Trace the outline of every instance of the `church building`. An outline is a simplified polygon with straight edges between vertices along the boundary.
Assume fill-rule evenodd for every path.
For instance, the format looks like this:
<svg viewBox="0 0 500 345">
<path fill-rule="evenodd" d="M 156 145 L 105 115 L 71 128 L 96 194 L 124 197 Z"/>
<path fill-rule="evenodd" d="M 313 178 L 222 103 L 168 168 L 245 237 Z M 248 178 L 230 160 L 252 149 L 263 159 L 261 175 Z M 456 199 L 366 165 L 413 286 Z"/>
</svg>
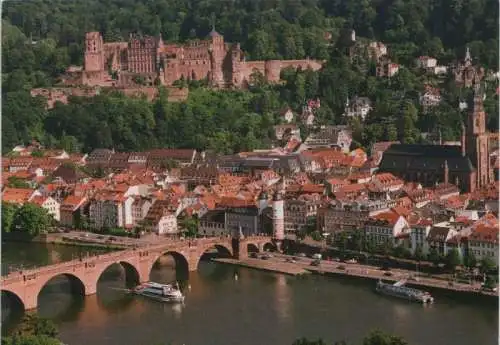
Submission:
<svg viewBox="0 0 500 345">
<path fill-rule="evenodd" d="M 467 121 L 467 129 L 462 125 L 461 146 L 441 145 L 393 144 L 385 151 L 378 171 L 389 172 L 408 181 L 418 182 L 425 186 L 431 186 L 437 183 L 453 183 L 464 192 L 473 192 L 477 189 L 489 184 L 493 180 L 493 176 L 489 158 L 489 135 L 486 131 L 486 117 L 483 105 L 483 95 L 478 84 L 476 84 L 474 94 Z"/>
</svg>

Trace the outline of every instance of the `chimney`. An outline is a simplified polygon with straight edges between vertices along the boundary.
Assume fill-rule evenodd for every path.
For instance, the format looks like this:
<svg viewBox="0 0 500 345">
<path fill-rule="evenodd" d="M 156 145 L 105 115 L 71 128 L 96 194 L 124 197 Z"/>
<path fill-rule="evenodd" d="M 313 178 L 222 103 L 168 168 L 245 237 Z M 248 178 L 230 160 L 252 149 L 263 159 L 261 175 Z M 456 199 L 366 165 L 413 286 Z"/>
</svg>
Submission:
<svg viewBox="0 0 500 345">
<path fill-rule="evenodd" d="M 445 160 L 444 165 L 444 183 L 446 186 L 449 182 L 449 169 L 447 160 Z"/>
</svg>

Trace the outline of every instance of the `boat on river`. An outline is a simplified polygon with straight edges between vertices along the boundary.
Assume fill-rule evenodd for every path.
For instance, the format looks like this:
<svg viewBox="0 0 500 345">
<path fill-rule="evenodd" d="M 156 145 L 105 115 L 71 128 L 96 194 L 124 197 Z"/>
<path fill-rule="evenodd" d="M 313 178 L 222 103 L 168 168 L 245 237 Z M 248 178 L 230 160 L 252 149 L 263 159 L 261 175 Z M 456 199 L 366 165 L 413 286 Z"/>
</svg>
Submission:
<svg viewBox="0 0 500 345">
<path fill-rule="evenodd" d="M 148 282 L 140 285 L 133 289 L 133 293 L 142 296 L 153 299 L 158 301 L 170 303 L 180 303 L 184 302 L 185 297 L 182 293 L 177 282 L 176 281 L 175 286 L 172 284 L 162 284 L 154 282 Z"/>
<path fill-rule="evenodd" d="M 376 286 L 376 291 L 380 293 L 396 297 L 407 299 L 414 302 L 419 302 L 425 304 L 430 304 L 434 302 L 434 298 L 427 292 L 405 286 L 406 281 L 402 280 L 392 284 L 385 283 L 379 280 Z"/>
</svg>

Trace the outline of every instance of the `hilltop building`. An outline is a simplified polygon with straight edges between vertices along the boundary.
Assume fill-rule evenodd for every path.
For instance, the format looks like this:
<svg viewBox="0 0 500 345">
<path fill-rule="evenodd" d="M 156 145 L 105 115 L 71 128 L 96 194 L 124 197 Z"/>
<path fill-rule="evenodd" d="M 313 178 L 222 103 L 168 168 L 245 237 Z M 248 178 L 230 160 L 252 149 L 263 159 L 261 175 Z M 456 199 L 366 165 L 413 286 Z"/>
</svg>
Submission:
<svg viewBox="0 0 500 345">
<path fill-rule="evenodd" d="M 244 54 L 239 43 L 230 44 L 224 41 L 224 37 L 213 29 L 205 40 L 196 40 L 183 44 L 167 44 L 163 42 L 161 35 L 155 37 L 147 36 L 131 35 L 128 42 L 116 42 L 104 43 L 102 35 L 98 32 L 87 32 L 85 39 L 84 68 L 75 72 L 75 79 L 79 79 L 81 84 L 87 85 L 112 86 L 121 86 L 142 85 L 146 86 L 161 85 L 171 86 L 176 80 L 198 80 L 207 79 L 212 87 L 243 87 L 249 83 L 252 73 L 259 72 L 270 82 L 279 82 L 281 70 L 288 67 L 317 70 L 321 68 L 322 62 L 308 59 L 302 60 L 288 60 L 246 61 Z"/>
</svg>

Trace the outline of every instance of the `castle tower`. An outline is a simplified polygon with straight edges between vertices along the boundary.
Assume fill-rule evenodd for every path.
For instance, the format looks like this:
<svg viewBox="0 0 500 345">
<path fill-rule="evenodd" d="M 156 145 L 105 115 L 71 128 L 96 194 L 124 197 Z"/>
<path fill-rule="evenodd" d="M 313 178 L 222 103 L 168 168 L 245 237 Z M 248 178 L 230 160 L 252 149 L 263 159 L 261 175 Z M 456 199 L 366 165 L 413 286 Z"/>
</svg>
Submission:
<svg viewBox="0 0 500 345">
<path fill-rule="evenodd" d="M 85 38 L 85 42 L 84 67 L 85 71 L 92 72 L 98 72 L 104 70 L 104 47 L 102 35 L 98 32 L 87 32 Z"/>
<path fill-rule="evenodd" d="M 281 243 L 284 239 L 284 202 L 283 197 L 282 190 L 280 187 L 280 190 L 276 191 L 273 197 L 272 215 L 273 225 L 273 236 L 277 242 L 278 250 L 280 250 Z"/>
<path fill-rule="evenodd" d="M 209 46 L 209 52 L 211 56 L 211 81 L 213 86 L 219 86 L 219 87 L 223 85 L 223 62 L 225 55 L 225 48 L 223 36 L 218 33 L 215 29 L 215 26 L 213 22 L 212 26 L 212 30 L 209 34 L 210 45 Z"/>
<path fill-rule="evenodd" d="M 82 77 L 82 84 L 97 84 L 104 79 L 104 67 L 105 63 L 104 52 L 104 45 L 102 35 L 98 32 L 88 32 L 85 36 L 84 70 L 85 72 Z"/>
<path fill-rule="evenodd" d="M 486 118 L 483 103 L 483 95 L 480 88 L 480 84 L 476 84 L 472 103 L 469 107 L 470 111 L 468 117 L 466 151 L 476 169 L 476 187 L 479 188 L 486 185 L 490 182 L 490 175 L 489 144 L 488 135 L 486 132 Z"/>
<path fill-rule="evenodd" d="M 240 87 L 242 82 L 241 73 L 241 51 L 240 44 L 238 43 L 234 45 L 233 45 L 231 54 L 232 76 L 232 85 L 236 87 Z"/>
</svg>

